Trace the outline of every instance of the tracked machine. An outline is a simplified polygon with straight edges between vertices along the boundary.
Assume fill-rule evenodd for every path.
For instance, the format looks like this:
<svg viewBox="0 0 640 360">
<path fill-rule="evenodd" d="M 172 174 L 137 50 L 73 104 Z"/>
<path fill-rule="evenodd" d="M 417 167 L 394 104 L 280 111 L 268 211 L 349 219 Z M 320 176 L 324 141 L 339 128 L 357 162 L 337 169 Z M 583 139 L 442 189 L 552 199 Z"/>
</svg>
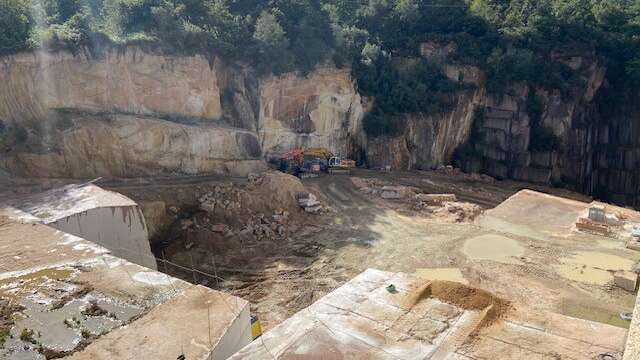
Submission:
<svg viewBox="0 0 640 360">
<path fill-rule="evenodd" d="M 355 165 L 355 160 L 344 159 L 339 156 L 334 155 L 331 151 L 325 148 L 296 148 L 285 153 L 280 160 L 280 171 L 292 174 L 301 178 L 317 177 L 320 173 L 325 172 L 332 174 L 348 174 Z"/>
</svg>

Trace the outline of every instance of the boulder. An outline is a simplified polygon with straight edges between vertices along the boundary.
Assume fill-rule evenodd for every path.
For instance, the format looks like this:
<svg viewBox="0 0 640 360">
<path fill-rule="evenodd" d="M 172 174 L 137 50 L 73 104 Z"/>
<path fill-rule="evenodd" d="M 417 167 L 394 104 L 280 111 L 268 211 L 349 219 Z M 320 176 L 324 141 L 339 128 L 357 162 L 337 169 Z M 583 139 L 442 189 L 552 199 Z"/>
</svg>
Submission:
<svg viewBox="0 0 640 360">
<path fill-rule="evenodd" d="M 416 194 L 415 197 L 416 200 L 430 204 L 441 204 L 444 202 L 453 202 L 457 201 L 455 194 Z"/>
<path fill-rule="evenodd" d="M 401 199 L 405 197 L 407 191 L 406 187 L 402 186 L 383 186 L 382 189 L 381 197 L 385 199 Z"/>
<path fill-rule="evenodd" d="M 635 292 L 636 288 L 637 288 L 638 276 L 635 272 L 629 271 L 621 271 L 623 270 L 614 272 L 614 281 L 615 285 L 627 291 L 631 292 Z"/>
</svg>

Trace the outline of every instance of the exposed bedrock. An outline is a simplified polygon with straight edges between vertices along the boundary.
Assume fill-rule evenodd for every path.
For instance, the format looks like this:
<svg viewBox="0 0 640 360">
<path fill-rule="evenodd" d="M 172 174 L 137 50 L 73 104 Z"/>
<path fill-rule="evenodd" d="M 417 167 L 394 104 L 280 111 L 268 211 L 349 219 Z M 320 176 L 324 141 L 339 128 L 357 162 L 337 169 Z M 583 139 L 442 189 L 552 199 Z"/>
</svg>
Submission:
<svg viewBox="0 0 640 360">
<path fill-rule="evenodd" d="M 640 206 L 640 114 L 626 109 L 609 110 L 601 104 L 607 91 L 606 70 L 593 51 L 566 50 L 553 52 L 550 56 L 574 69 L 580 79 L 568 93 L 532 87 L 523 83 L 511 84 L 502 96 L 488 94 L 485 84 L 485 73 L 476 67 L 455 64 L 446 58 L 453 47 L 431 43 L 421 49 L 424 57 L 438 57 L 448 78 L 472 85 L 451 95 L 449 110 L 433 114 L 396 114 L 400 126 L 396 136 L 368 137 L 363 130 L 363 118 L 376 100 L 360 96 L 349 70 L 323 65 L 308 74 L 289 73 L 278 76 L 258 77 L 251 68 L 240 64 L 228 64 L 216 57 L 163 55 L 133 47 L 107 50 L 100 56 L 40 51 L 0 57 L 0 135 L 16 123 L 26 131 L 13 135 L 16 141 L 0 142 L 0 167 L 20 175 L 65 177 L 142 176 L 162 174 L 212 174 L 243 175 L 265 168 L 266 161 L 294 147 L 325 147 L 342 156 L 353 158 L 372 167 L 390 167 L 394 169 L 429 169 L 454 163 L 466 171 L 486 173 L 495 177 L 566 186 L 622 204 Z M 544 128 L 558 140 L 560 147 L 550 149 L 540 148 L 535 129 Z M 531 120 L 531 97 L 534 91 L 540 105 L 540 120 Z"/>
<path fill-rule="evenodd" d="M 342 156 L 349 156 L 354 144 L 360 144 L 363 138 L 361 120 L 364 114 L 363 101 L 357 92 L 349 69 L 337 69 L 330 67 L 322 67 L 304 77 L 292 73 L 266 79 L 261 82 L 260 93 L 259 133 L 263 149 L 267 154 L 284 152 L 296 147 L 325 147 Z"/>
<path fill-rule="evenodd" d="M 3 57 L 0 63 L 0 131 L 15 122 L 28 131 L 23 142 L 4 147 L 0 163 L 5 168 L 20 175 L 69 177 L 116 176 L 140 176 L 164 173 L 245 175 L 265 167 L 265 155 L 281 153 L 297 146 L 324 147 L 347 157 L 360 142 L 363 107 L 348 69 L 320 68 L 306 76 L 291 74 L 260 79 L 248 68 L 238 65 L 229 66 L 216 58 L 210 59 L 200 56 L 176 56 L 153 54 L 134 47 L 108 50 L 100 57 L 41 51 Z"/>
</svg>

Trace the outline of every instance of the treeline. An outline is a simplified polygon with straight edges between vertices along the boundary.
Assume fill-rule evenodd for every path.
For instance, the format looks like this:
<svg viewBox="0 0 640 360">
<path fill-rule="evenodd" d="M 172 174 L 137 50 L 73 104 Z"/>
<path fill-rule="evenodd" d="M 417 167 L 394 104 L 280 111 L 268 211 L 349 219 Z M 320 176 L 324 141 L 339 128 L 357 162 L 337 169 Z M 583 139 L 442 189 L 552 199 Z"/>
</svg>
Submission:
<svg viewBox="0 0 640 360">
<path fill-rule="evenodd" d="M 464 86 L 462 81 L 451 81 L 444 77 L 439 59 L 411 61 L 419 56 L 420 44 L 426 41 L 453 42 L 457 46 L 446 62 L 477 65 L 488 73 L 487 85 L 490 92 L 503 93 L 513 81 L 525 81 L 533 86 L 560 90 L 567 97 L 579 79 L 569 67 L 552 59 L 550 55 L 555 49 L 575 48 L 586 52 L 595 51 L 609 70 L 608 81 L 621 90 L 640 85 L 640 2 L 633 0 L 0 0 L 0 53 L 10 53 L 41 46 L 78 51 L 97 48 L 105 44 L 143 44 L 182 54 L 214 54 L 230 60 L 252 64 L 261 74 L 293 71 L 309 72 L 318 64 L 331 63 L 352 68 L 361 91 L 376 98 L 376 108 L 372 113 L 369 129 L 374 131 L 393 127 L 385 118 L 396 112 L 436 112 L 447 108 L 448 94 Z"/>
</svg>

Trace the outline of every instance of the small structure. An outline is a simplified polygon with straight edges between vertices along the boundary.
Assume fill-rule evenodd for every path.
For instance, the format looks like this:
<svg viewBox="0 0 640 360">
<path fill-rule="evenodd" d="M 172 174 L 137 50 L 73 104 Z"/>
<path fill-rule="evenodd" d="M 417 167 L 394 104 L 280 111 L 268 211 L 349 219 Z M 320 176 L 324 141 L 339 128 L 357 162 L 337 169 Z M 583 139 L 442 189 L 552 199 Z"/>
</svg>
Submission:
<svg viewBox="0 0 640 360">
<path fill-rule="evenodd" d="M 578 218 L 575 225 L 578 230 L 593 233 L 600 235 L 607 235 L 611 234 L 611 230 L 610 226 L 607 221 L 606 212 L 604 206 L 599 204 L 593 204 L 588 210 L 588 216 Z"/>
<path fill-rule="evenodd" d="M 588 218 L 592 221 L 598 223 L 606 223 L 606 216 L 605 209 L 603 205 L 595 204 L 589 208 L 588 213 Z"/>
<path fill-rule="evenodd" d="M 110 250 L 114 255 L 143 266 L 153 269 L 157 268 L 155 259 L 150 249 L 147 225 L 141 209 L 133 200 L 121 194 L 106 190 L 92 184 L 73 184 L 64 187 L 18 199 L 9 202 L 8 206 L 18 211 L 12 211 L 12 215 L 24 221 L 37 222 L 53 227 L 59 230 L 94 242 Z"/>
</svg>

